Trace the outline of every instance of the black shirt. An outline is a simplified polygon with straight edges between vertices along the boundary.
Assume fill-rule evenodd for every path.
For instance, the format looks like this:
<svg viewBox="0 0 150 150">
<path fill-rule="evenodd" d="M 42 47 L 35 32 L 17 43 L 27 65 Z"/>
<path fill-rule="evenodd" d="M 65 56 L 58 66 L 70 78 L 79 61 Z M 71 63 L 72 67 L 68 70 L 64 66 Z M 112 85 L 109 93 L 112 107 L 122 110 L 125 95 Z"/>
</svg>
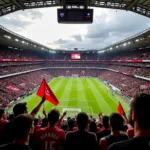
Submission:
<svg viewBox="0 0 150 150">
<path fill-rule="evenodd" d="M 135 138 L 125 141 L 113 144 L 107 149 L 110 150 L 139 150 L 137 149 L 144 150 L 150 150 L 150 136 L 149 138 L 141 137 L 135 137 Z"/>
<path fill-rule="evenodd" d="M 102 138 L 111 134 L 111 131 L 109 130 L 102 130 L 104 131 L 100 131 L 96 134 L 97 136 L 97 141 L 99 145 L 99 143 L 101 138 Z"/>
<path fill-rule="evenodd" d="M 31 150 L 30 146 L 28 145 L 22 145 L 18 144 L 11 143 L 4 145 L 0 146 L 0 150 Z"/>
<path fill-rule="evenodd" d="M 69 129 L 65 130 L 66 135 L 69 131 L 75 131 L 72 129 Z"/>
<path fill-rule="evenodd" d="M 0 134 L 0 145 L 13 142 L 14 140 L 14 134 L 13 125 L 13 121 L 11 121 L 7 123 L 6 122 Z"/>
<path fill-rule="evenodd" d="M 108 147 L 109 146 L 114 143 L 122 141 L 128 140 L 128 138 L 126 134 L 122 134 L 119 136 L 109 135 L 105 137 L 107 142 Z"/>
<path fill-rule="evenodd" d="M 68 132 L 66 136 L 65 150 L 95 150 L 97 149 L 97 145 L 96 136 L 94 133 L 90 133 L 86 131 L 82 131 L 78 130 L 79 131 Z"/>
</svg>

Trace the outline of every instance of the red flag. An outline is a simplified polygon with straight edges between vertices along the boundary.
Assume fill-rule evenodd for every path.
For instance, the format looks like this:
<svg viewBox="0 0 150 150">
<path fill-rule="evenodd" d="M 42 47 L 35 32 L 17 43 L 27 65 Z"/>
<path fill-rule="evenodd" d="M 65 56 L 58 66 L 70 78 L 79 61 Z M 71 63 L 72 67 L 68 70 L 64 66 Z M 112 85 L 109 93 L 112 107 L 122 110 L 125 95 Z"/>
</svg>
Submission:
<svg viewBox="0 0 150 150">
<path fill-rule="evenodd" d="M 122 116 L 124 112 L 124 110 L 120 102 L 119 101 L 118 108 L 118 113 Z"/>
<path fill-rule="evenodd" d="M 44 78 L 39 89 L 37 92 L 37 95 L 41 97 L 45 97 L 45 100 L 47 100 L 55 105 L 56 105 L 60 102 L 58 100 L 48 85 L 45 80 Z"/>
</svg>

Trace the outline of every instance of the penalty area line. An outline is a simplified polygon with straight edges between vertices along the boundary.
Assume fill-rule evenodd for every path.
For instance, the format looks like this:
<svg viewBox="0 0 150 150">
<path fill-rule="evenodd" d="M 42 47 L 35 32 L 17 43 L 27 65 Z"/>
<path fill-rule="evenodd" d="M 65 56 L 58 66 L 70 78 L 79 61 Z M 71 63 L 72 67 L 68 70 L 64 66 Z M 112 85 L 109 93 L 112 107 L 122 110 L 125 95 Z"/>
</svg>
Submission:
<svg viewBox="0 0 150 150">
<path fill-rule="evenodd" d="M 93 110 L 91 106 L 90 109 L 92 114 L 93 114 Z"/>
</svg>

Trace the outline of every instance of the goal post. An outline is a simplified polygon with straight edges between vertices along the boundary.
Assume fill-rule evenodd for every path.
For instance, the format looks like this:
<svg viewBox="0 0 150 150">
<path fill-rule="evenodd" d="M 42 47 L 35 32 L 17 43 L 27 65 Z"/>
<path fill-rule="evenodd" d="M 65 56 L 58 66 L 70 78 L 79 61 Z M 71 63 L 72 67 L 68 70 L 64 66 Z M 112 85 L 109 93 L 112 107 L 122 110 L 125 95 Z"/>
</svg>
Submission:
<svg viewBox="0 0 150 150">
<path fill-rule="evenodd" d="M 71 117 L 75 117 L 80 111 L 81 113 L 81 109 L 79 108 L 63 108 L 62 110 L 62 114 L 64 111 L 67 111 L 67 115 Z"/>
<path fill-rule="evenodd" d="M 73 79 L 74 78 L 78 78 L 79 77 L 78 74 L 72 74 Z"/>
</svg>

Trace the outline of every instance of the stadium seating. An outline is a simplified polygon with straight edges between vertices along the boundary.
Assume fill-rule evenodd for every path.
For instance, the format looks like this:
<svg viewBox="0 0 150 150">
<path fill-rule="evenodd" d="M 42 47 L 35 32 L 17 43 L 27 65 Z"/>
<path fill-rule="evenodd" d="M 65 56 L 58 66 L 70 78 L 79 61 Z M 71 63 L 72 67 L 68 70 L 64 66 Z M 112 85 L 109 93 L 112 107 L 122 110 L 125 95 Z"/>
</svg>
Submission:
<svg viewBox="0 0 150 150">
<path fill-rule="evenodd" d="M 97 54 L 96 52 L 90 52 L 86 53 L 86 52 L 81 53 L 82 55 L 81 59 L 82 58 L 84 60 L 105 60 L 115 60 L 119 59 L 126 60 L 149 60 L 150 58 L 150 54 L 149 49 L 145 49 L 133 51 L 117 52 L 110 52 Z M 35 52 L 37 53 L 30 51 L 18 50 L 10 48 L 1 48 L 0 46 L 0 58 L 10 58 L 15 59 L 19 58 L 30 59 L 42 59 L 59 60 L 71 60 L 70 53 L 59 53 L 53 54 L 45 52 Z"/>
<path fill-rule="evenodd" d="M 20 58 L 26 60 L 35 60 L 35 62 L 0 62 L 0 76 L 3 76 L 15 73 L 18 73 L 31 70 L 48 67 L 53 69 L 43 71 L 31 72 L 27 74 L 24 74 L 12 77 L 1 79 L 0 96 L 0 101 L 3 106 L 5 106 L 11 102 L 20 98 L 21 96 L 29 93 L 29 91 L 36 87 L 40 84 L 42 78 L 39 74 L 44 72 L 49 76 L 45 79 L 49 79 L 53 76 L 72 76 L 72 74 L 78 74 L 78 76 L 92 76 L 97 77 L 110 83 L 120 89 L 126 96 L 131 96 L 133 92 L 143 92 L 150 93 L 150 84 L 147 80 L 137 79 L 131 75 L 136 75 L 149 78 L 150 74 L 149 68 L 150 64 L 149 62 L 142 63 L 120 62 L 79 62 L 81 61 L 75 63 L 71 61 L 67 62 L 36 62 L 36 60 L 44 59 L 45 60 L 67 60 L 71 58 L 69 53 L 64 53 L 52 54 L 50 53 L 40 52 L 24 51 L 12 49 L 0 48 L 0 58 L 6 59 L 10 58 L 12 59 L 16 59 Z M 107 53 L 107 55 L 103 54 L 91 53 L 82 53 L 81 60 L 96 60 L 100 59 L 117 60 L 140 60 L 138 59 L 145 60 L 150 60 L 150 53 L 148 49 L 147 50 L 143 50 L 135 52 L 133 51 L 118 53 L 120 52 L 112 53 Z M 23 83 L 26 79 L 26 81 L 24 88 L 17 83 Z M 105 68 L 105 70 L 89 69 L 92 68 Z M 113 69 L 119 72 L 116 73 L 107 69 Z M 38 73 L 39 79 L 34 78 Z M 31 84 L 29 78 L 33 78 L 32 82 Z M 14 92 L 13 87 L 19 92 Z M 114 78 L 112 79 L 112 75 Z M 123 74 L 120 73 L 127 73 Z"/>
<path fill-rule="evenodd" d="M 120 89 L 124 94 L 130 96 L 130 98 L 133 94 L 134 93 L 143 93 L 141 92 L 149 93 L 150 95 L 150 88 L 149 90 L 150 84 L 150 83 L 146 81 L 125 75 L 122 74 L 109 71 L 101 71 L 100 75 L 99 73 L 99 78 L 110 83 Z M 111 77 L 113 76 L 114 78 Z"/>
<path fill-rule="evenodd" d="M 9 78 L 5 78 L 0 80 L 1 85 L 0 88 L 0 102 L 4 108 L 5 106 L 6 108 L 7 104 L 10 104 L 10 102 L 19 100 L 21 96 L 24 96 L 28 94 L 28 93 L 39 85 L 44 77 L 46 80 L 50 80 L 51 79 L 51 75 L 50 72 L 46 71 L 38 71 L 36 72 L 32 72 L 27 74 L 17 75 L 19 76 L 14 76 Z"/>
</svg>

